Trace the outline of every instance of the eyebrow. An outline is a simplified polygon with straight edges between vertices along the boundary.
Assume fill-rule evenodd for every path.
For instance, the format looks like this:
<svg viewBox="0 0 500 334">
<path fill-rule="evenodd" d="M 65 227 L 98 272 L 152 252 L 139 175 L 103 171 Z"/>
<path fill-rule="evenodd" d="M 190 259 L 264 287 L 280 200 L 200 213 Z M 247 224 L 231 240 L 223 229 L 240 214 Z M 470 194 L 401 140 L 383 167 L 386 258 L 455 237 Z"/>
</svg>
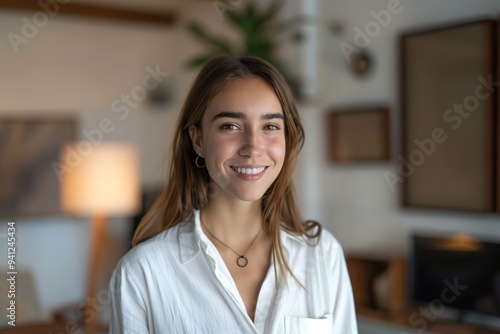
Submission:
<svg viewBox="0 0 500 334">
<path fill-rule="evenodd" d="M 246 119 L 245 113 L 237 112 L 222 111 L 217 114 L 213 117 L 212 122 L 220 118 L 227 118 L 242 119 Z M 269 113 L 261 115 L 260 119 L 263 120 L 280 119 L 284 120 L 284 117 L 282 113 Z"/>
</svg>

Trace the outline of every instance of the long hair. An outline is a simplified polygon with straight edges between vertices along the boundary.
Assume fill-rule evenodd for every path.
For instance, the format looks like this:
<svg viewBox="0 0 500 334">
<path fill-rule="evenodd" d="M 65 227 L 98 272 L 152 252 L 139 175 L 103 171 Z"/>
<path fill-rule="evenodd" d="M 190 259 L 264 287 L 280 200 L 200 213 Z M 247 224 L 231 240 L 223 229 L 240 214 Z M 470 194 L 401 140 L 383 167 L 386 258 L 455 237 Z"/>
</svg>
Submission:
<svg viewBox="0 0 500 334">
<path fill-rule="evenodd" d="M 194 208 L 199 210 L 207 204 L 210 197 L 209 188 L 209 175 L 206 168 L 196 168 L 195 163 L 196 155 L 189 133 L 190 126 L 200 126 L 202 118 L 213 98 L 230 82 L 237 79 L 261 78 L 273 89 L 279 100 L 284 114 L 286 148 L 283 166 L 277 178 L 264 194 L 262 200 L 263 229 L 273 238 L 272 251 L 282 274 L 288 273 L 295 277 L 286 261 L 280 240 L 280 227 L 294 234 L 311 238 L 320 237 L 321 227 L 316 221 L 301 221 L 292 181 L 292 177 L 298 154 L 304 143 L 304 134 L 302 125 L 294 103 L 292 94 L 282 75 L 271 65 L 260 58 L 248 56 L 237 58 L 226 56 L 219 56 L 209 61 L 198 75 L 185 101 L 179 117 L 173 143 L 170 170 L 166 186 L 140 223 L 133 237 L 132 244 L 134 246 L 184 221 L 192 216 Z M 283 275 L 285 282 L 287 275 Z"/>
</svg>

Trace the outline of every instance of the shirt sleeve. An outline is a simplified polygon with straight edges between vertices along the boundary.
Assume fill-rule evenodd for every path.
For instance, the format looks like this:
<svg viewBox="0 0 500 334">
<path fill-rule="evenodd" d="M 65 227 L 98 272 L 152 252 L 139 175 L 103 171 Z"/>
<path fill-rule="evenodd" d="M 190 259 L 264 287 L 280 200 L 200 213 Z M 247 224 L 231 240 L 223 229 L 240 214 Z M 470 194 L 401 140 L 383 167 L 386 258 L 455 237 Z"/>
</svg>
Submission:
<svg viewBox="0 0 500 334">
<path fill-rule="evenodd" d="M 127 270 L 126 265 L 122 259 L 115 270 L 110 281 L 109 290 L 110 288 L 111 310 L 111 317 L 110 321 L 109 334 L 145 334 L 149 333 L 148 327 L 146 307 L 137 285 Z"/>
<path fill-rule="evenodd" d="M 331 254 L 333 289 L 331 293 L 335 295 L 334 299 L 333 320 L 333 329 L 332 333 L 352 334 L 356 334 L 358 333 L 356 316 L 352 288 L 343 251 L 339 243 L 335 242 L 332 247 Z"/>
</svg>

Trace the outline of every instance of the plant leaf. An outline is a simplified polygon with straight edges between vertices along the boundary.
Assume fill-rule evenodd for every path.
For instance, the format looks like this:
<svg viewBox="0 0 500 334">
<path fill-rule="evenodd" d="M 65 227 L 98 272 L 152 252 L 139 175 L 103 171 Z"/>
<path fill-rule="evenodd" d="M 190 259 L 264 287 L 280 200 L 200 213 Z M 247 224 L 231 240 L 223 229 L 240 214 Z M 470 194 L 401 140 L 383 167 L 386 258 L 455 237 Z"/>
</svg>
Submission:
<svg viewBox="0 0 500 334">
<path fill-rule="evenodd" d="M 190 22 L 189 24 L 188 22 L 187 28 L 190 33 L 199 39 L 204 41 L 208 39 L 208 37 L 202 28 L 198 23 L 194 22 Z"/>
<path fill-rule="evenodd" d="M 275 0 L 271 2 L 269 6 L 264 12 L 258 19 L 256 23 L 259 29 L 260 28 L 267 26 L 266 25 L 274 20 L 284 4 L 284 0 Z"/>
<path fill-rule="evenodd" d="M 243 20 L 244 15 L 240 12 L 236 11 L 227 11 L 225 14 L 232 25 L 241 29 L 241 25 Z"/>
<path fill-rule="evenodd" d="M 223 53 L 232 54 L 230 43 L 226 40 L 221 38 L 208 35 L 200 25 L 194 22 L 192 22 L 187 25 L 188 30 L 192 35 L 212 49 L 214 50 L 214 53 Z"/>
<path fill-rule="evenodd" d="M 244 36 L 254 31 L 255 24 L 257 12 L 254 3 L 249 3 L 245 9 L 241 11 L 235 11 L 227 12 L 227 16 L 232 24 L 239 29 L 240 29 Z"/>
</svg>

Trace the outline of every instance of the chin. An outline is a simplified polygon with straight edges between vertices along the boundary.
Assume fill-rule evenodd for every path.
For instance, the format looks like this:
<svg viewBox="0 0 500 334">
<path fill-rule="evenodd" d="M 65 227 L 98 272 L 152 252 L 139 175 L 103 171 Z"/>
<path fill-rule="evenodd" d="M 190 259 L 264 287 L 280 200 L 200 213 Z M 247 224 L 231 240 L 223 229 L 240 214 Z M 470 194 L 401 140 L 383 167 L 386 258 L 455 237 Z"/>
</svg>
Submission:
<svg viewBox="0 0 500 334">
<path fill-rule="evenodd" d="M 242 201 L 251 202 L 259 201 L 262 199 L 265 192 L 266 191 L 261 191 L 257 192 L 234 193 L 234 197 L 237 198 Z"/>
</svg>

